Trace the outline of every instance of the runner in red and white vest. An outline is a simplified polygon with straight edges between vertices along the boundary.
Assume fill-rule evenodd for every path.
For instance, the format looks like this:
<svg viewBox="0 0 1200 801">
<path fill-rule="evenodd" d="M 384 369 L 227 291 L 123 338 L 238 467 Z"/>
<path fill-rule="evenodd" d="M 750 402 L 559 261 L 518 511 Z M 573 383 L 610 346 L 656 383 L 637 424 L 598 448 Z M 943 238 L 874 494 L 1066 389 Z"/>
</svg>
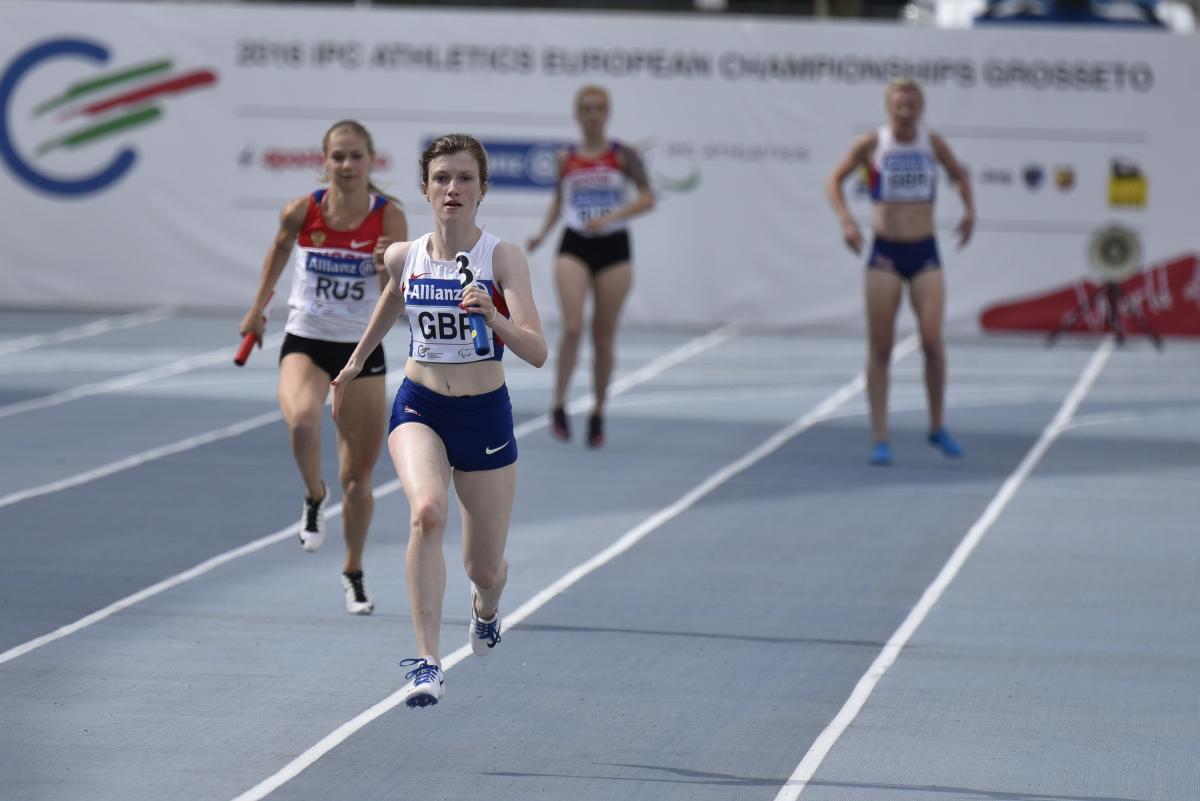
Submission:
<svg viewBox="0 0 1200 801">
<path fill-rule="evenodd" d="M 594 405 L 590 415 L 586 442 L 591 447 L 599 447 L 605 442 L 604 413 L 608 386 L 615 364 L 615 336 L 619 315 L 632 283 L 631 246 L 627 221 L 654 208 L 655 200 L 643 162 L 635 149 L 608 137 L 605 132 L 610 112 L 609 92 L 598 86 L 584 86 L 575 96 L 575 115 L 581 131 L 581 141 L 559 154 L 559 175 L 547 217 L 540 232 L 528 240 L 527 249 L 534 251 L 562 216 L 566 221 L 555 264 L 555 280 L 560 302 L 562 327 L 557 352 L 555 386 L 550 415 L 552 436 L 565 442 L 571 435 L 565 408 L 582 335 L 584 310 L 589 289 L 594 297 L 592 325 Z"/>
<path fill-rule="evenodd" d="M 380 268 L 383 249 L 391 242 L 407 238 L 407 222 L 398 203 L 371 185 L 370 173 L 375 151 L 369 131 L 353 120 L 335 122 L 323 138 L 324 172 L 330 186 L 291 201 L 282 210 L 279 227 L 265 258 L 254 300 L 239 327 L 240 334 L 263 337 L 265 307 L 290 258 L 292 274 L 286 334 L 281 347 L 277 399 L 288 426 L 291 448 L 306 492 L 297 536 L 304 551 L 315 552 L 324 540 L 324 511 L 330 496 L 321 474 L 320 431 L 331 380 L 341 369 L 367 325 L 387 277 Z M 362 558 L 373 510 L 372 475 L 383 440 L 386 404 L 385 357 L 382 346 L 372 353 L 361 378 L 346 393 L 346 403 L 357 412 L 336 425 L 345 545 L 341 579 L 348 613 L 369 614 L 375 608 L 364 584 Z"/>
</svg>

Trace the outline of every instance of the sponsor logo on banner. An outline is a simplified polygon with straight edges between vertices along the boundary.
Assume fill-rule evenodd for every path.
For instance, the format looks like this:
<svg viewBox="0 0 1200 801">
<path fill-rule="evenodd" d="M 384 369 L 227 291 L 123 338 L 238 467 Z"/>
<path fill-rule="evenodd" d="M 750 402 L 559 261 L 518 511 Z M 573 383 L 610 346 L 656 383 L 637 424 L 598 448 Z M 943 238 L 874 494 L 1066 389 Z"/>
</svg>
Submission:
<svg viewBox="0 0 1200 801">
<path fill-rule="evenodd" d="M 1031 164 L 1024 167 L 1022 171 L 1022 176 L 1025 186 L 1031 191 L 1037 191 L 1040 187 L 1043 181 L 1045 174 L 1042 165 Z"/>
<path fill-rule="evenodd" d="M 319 173 L 324 167 L 324 154 L 320 147 L 274 145 L 261 147 L 249 144 L 239 154 L 237 159 L 239 166 L 246 168 L 257 167 L 272 172 L 294 171 L 315 172 Z M 394 163 L 391 154 L 385 151 L 377 151 L 372 166 L 372 173 L 388 172 Z"/>
<path fill-rule="evenodd" d="M 1014 183 L 1015 179 L 1014 173 L 1011 169 L 997 168 L 985 168 L 980 171 L 980 177 L 979 184 L 984 185 L 1010 186 Z"/>
<path fill-rule="evenodd" d="M 1108 200 L 1110 206 L 1143 208 L 1147 205 L 1148 181 L 1139 164 L 1128 158 L 1114 157 L 1111 162 L 1111 166 L 1108 187 Z"/>
<path fill-rule="evenodd" d="M 1075 172 L 1073 167 L 1064 165 L 1055 166 L 1054 175 L 1055 187 L 1060 191 L 1067 192 L 1073 189 L 1075 184 Z"/>
<path fill-rule="evenodd" d="M 488 154 L 489 181 L 492 189 L 550 189 L 555 185 L 558 175 L 558 152 L 569 145 L 565 142 L 543 141 L 538 142 L 491 140 L 481 142 Z M 432 138 L 426 138 L 421 145 L 422 150 L 432 142 Z"/>
<path fill-rule="evenodd" d="M 63 37 L 38 43 L 19 54 L 0 73 L 0 159 L 19 180 L 33 188 L 53 195 L 78 196 L 101 192 L 117 182 L 133 168 L 138 156 L 133 146 L 124 143 L 115 155 L 106 158 L 106 149 L 94 146 L 118 137 L 124 141 L 144 126 L 161 121 L 167 100 L 217 83 L 216 72 L 207 68 L 177 70 L 171 58 L 163 56 L 110 66 L 111 51 L 102 44 L 87 39 Z M 12 102 L 22 82 L 43 67 L 65 60 L 73 66 L 83 60 L 88 70 L 25 105 Z"/>
</svg>

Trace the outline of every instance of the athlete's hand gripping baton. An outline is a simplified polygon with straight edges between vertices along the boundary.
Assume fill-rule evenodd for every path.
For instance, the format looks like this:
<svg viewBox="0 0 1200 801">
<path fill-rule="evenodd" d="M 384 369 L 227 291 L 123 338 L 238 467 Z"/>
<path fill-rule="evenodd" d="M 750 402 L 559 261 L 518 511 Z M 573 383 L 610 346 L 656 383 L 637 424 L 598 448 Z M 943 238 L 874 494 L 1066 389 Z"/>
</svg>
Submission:
<svg viewBox="0 0 1200 801">
<path fill-rule="evenodd" d="M 486 356 L 490 354 L 491 347 L 488 335 L 488 329 L 483 315 L 477 312 L 468 314 L 472 330 L 474 348 L 477 355 Z M 470 268 L 470 260 L 468 252 L 457 252 L 455 259 L 458 265 L 458 279 L 462 290 L 475 283 L 474 275 Z"/>
<path fill-rule="evenodd" d="M 234 356 L 234 362 L 236 366 L 244 366 L 255 344 L 261 345 L 261 337 L 253 333 L 246 333 Z M 264 305 L 264 311 L 262 318 L 264 325 L 267 319 L 265 311 L 274 295 L 274 291 L 272 291 Z"/>
</svg>

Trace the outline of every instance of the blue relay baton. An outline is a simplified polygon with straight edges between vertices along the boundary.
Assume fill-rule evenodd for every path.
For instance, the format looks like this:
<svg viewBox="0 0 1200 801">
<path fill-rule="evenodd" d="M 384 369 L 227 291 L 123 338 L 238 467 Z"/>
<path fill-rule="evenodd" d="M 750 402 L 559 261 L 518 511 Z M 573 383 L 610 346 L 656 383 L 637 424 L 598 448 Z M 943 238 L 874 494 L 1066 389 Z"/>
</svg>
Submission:
<svg viewBox="0 0 1200 801">
<path fill-rule="evenodd" d="M 486 356 L 490 354 L 491 350 L 487 326 L 483 315 L 477 312 L 473 312 L 468 315 L 472 331 L 474 348 L 477 355 Z M 470 268 L 470 260 L 468 252 L 457 252 L 455 259 L 458 265 L 458 279 L 462 290 L 475 283 L 474 275 Z"/>
</svg>

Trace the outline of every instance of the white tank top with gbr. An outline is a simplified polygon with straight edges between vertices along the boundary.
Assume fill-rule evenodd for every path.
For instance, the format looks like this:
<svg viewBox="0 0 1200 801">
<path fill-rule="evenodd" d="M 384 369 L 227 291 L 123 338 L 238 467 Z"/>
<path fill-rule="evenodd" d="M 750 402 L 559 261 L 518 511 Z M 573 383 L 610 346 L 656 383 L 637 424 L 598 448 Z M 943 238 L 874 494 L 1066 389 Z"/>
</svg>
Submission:
<svg viewBox="0 0 1200 801">
<path fill-rule="evenodd" d="M 409 356 L 419 361 L 439 363 L 461 364 L 503 358 L 504 342 L 490 329 L 486 329 L 493 348 L 488 356 L 478 356 L 474 349 L 468 313 L 460 309 L 461 293 L 457 262 L 436 260 L 429 255 L 429 240 L 432 234 L 424 234 L 410 245 L 403 269 L 403 282 L 405 305 L 411 336 Z M 508 316 L 508 309 L 494 277 L 492 260 L 495 248 L 502 240 L 484 230 L 475 246 L 469 252 L 470 282 L 481 284 L 490 296 L 499 314 Z"/>
<path fill-rule="evenodd" d="M 293 278 L 288 302 L 290 309 L 285 331 L 298 336 L 333 342 L 357 342 L 365 330 L 380 294 L 380 283 L 373 260 L 373 250 L 382 230 L 382 215 L 388 199 L 373 195 L 371 209 L 364 221 L 353 231 L 342 231 L 329 228 L 323 218 L 321 203 L 326 191 L 322 188 L 311 195 L 307 214 L 299 232 L 293 254 Z"/>
<path fill-rule="evenodd" d="M 878 129 L 878 142 L 870 162 L 870 195 L 875 202 L 909 202 L 926 203 L 934 201 L 936 192 L 936 161 L 928 131 L 919 127 L 913 142 L 901 143 L 896 140 L 889 126 L 885 125 Z"/>
</svg>

